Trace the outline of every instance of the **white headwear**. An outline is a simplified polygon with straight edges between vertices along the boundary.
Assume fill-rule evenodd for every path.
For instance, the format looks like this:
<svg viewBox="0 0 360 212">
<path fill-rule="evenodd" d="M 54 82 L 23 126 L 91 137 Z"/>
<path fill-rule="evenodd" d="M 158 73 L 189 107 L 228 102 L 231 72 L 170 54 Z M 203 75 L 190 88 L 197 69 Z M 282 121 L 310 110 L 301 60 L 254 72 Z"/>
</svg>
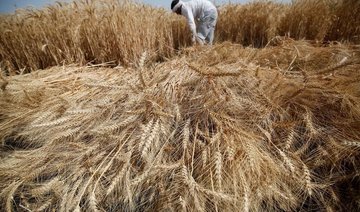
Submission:
<svg viewBox="0 0 360 212">
<path fill-rule="evenodd" d="M 179 1 L 173 8 L 172 11 L 175 12 L 183 5 L 183 2 L 180 0 Z"/>
</svg>

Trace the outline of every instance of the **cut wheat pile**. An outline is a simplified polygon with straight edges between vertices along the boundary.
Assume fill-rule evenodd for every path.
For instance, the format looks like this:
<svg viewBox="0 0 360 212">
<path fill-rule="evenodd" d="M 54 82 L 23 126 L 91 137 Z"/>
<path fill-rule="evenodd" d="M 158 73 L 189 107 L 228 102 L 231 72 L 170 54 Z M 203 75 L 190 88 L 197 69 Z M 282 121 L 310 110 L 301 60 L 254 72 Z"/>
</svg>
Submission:
<svg viewBox="0 0 360 212">
<path fill-rule="evenodd" d="M 147 54 L 143 53 L 135 68 L 117 68 L 62 66 L 23 75 L 1 78 L 2 88 L 0 100 L 0 138 L 2 142 L 0 172 L 1 207 L 7 210 L 56 211 L 264 211 L 359 210 L 360 102 L 360 46 L 330 45 L 326 47 L 315 47 L 308 42 L 277 38 L 264 49 L 243 48 L 239 45 L 226 43 L 200 49 L 188 48 L 179 56 L 170 61 L 158 64 L 147 63 Z"/>
</svg>

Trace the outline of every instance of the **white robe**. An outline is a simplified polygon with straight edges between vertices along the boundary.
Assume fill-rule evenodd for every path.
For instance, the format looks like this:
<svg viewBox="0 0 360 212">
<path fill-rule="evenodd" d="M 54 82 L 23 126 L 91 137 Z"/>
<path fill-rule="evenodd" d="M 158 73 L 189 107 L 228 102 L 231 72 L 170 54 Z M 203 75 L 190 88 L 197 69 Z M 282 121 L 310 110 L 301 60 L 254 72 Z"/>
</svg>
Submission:
<svg viewBox="0 0 360 212">
<path fill-rule="evenodd" d="M 211 2 L 207 0 L 191 0 L 183 3 L 181 13 L 187 20 L 188 25 L 191 31 L 193 36 L 193 41 L 196 36 L 204 40 L 206 39 L 209 43 L 212 43 L 213 37 L 213 32 L 216 24 L 217 16 L 217 10 L 215 6 Z M 199 32 L 197 33 L 196 19 L 200 26 L 198 28 Z"/>
</svg>

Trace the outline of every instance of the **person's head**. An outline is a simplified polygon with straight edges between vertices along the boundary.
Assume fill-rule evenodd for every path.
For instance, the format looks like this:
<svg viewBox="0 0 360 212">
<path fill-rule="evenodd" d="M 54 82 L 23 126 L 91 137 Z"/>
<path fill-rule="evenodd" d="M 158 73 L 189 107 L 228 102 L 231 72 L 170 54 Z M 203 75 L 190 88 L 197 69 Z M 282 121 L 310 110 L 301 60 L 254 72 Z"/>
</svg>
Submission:
<svg viewBox="0 0 360 212">
<path fill-rule="evenodd" d="M 171 4 L 171 10 L 175 13 L 179 15 L 181 15 L 181 11 L 183 3 L 181 0 L 173 0 Z"/>
</svg>

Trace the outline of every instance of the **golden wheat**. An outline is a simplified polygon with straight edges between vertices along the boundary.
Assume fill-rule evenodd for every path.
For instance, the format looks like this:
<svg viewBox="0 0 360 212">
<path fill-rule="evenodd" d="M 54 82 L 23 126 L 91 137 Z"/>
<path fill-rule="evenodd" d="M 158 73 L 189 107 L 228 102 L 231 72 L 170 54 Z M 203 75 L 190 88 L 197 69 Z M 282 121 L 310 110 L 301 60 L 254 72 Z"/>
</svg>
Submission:
<svg viewBox="0 0 360 212">
<path fill-rule="evenodd" d="M 4 78 L 7 83 L 0 92 L 0 191 L 0 207 L 10 211 L 14 209 L 74 211 L 96 210 L 115 211 L 172 211 L 176 210 L 227 211 L 243 210 L 248 211 L 355 210 L 359 208 L 358 173 L 360 109 L 359 71 L 360 46 L 339 43 L 323 44 L 281 37 L 272 38 L 276 33 L 274 20 L 281 21 L 284 14 L 297 8 L 297 4 L 284 6 L 272 3 L 259 3 L 236 7 L 227 6 L 222 15 L 217 34 L 219 40 L 232 40 L 220 34 L 232 26 L 229 36 L 235 36 L 233 41 L 256 46 L 267 45 L 262 50 L 226 42 L 209 47 L 192 47 L 181 50 L 175 55 L 174 48 L 185 46 L 188 41 L 183 28 L 183 20 L 159 10 L 140 5 L 114 1 L 103 1 L 96 7 L 94 1 L 75 2 L 68 4 L 52 6 L 43 11 L 30 11 L 28 19 L 10 20 L 1 23 L 2 29 L 19 24 L 12 32 L 0 32 L 2 65 L 6 66 Z M 68 63 L 89 64 L 81 67 L 65 65 L 11 77 L 11 69 L 19 71 L 25 66 L 30 69 Z M 246 26 L 239 35 L 235 26 L 223 18 L 230 17 L 237 21 L 242 17 L 233 16 L 237 10 L 246 12 L 250 19 L 241 21 Z M 320 39 L 325 31 L 312 32 L 313 22 L 301 26 L 300 38 L 309 30 Z M 34 45 L 28 52 L 18 46 L 19 40 Z M 36 24 L 39 28 L 33 42 L 28 42 Z M 68 20 L 69 26 L 47 27 L 63 21 Z M 263 24 L 250 24 L 248 20 L 258 20 Z M 48 39 L 48 43 L 41 42 L 42 34 Z M 149 17 L 144 23 L 138 20 L 143 16 Z M 15 48 L 5 51 L 3 47 L 11 45 Z M 21 27 L 29 34 L 18 34 Z M 270 12 L 278 12 L 275 16 L 267 17 Z M 319 20 L 314 13 L 309 19 Z M 253 14 L 253 9 L 259 9 L 259 14 Z M 117 66 L 112 69 L 103 66 Z"/>
</svg>

